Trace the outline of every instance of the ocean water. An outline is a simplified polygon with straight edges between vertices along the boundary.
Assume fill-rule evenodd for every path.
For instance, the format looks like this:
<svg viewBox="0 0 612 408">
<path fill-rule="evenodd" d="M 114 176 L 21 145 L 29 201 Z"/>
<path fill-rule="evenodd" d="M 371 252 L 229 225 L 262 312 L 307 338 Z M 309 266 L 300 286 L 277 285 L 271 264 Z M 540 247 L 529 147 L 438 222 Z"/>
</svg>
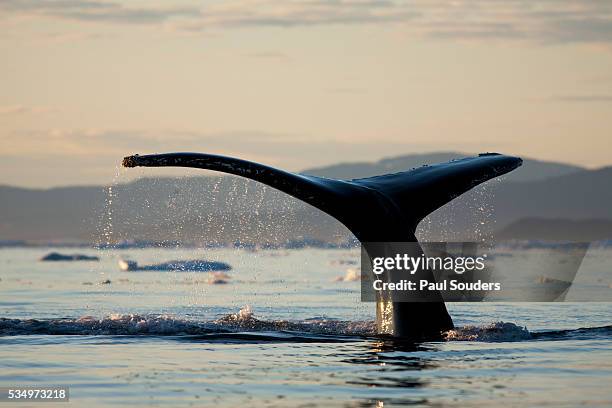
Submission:
<svg viewBox="0 0 612 408">
<path fill-rule="evenodd" d="M 70 406 L 102 407 L 107 406 L 332 406 L 351 407 L 426 406 L 612 406 L 612 303 L 452 303 L 448 306 L 458 328 L 445 341 L 412 344 L 380 339 L 374 333 L 374 304 L 359 302 L 359 282 L 339 282 L 334 279 L 347 273 L 347 268 L 358 268 L 359 251 L 318 249 L 251 251 L 231 249 L 132 249 L 128 250 L 52 249 L 64 253 L 83 253 L 100 256 L 100 262 L 38 262 L 50 249 L 0 249 L 0 386 L 59 385 L 70 386 Z M 142 264 L 202 258 L 226 262 L 233 266 L 223 284 L 211 284 L 212 277 L 207 272 L 121 272 L 118 266 L 119 259 L 132 259 Z M 612 292 L 611 249 L 595 249 L 582 266 L 591 269 Z"/>
</svg>

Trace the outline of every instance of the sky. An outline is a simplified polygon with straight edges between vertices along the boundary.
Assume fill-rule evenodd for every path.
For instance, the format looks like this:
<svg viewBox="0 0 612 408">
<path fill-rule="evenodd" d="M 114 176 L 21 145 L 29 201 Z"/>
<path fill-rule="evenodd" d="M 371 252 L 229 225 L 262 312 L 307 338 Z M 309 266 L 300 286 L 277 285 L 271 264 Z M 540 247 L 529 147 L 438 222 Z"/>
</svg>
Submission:
<svg viewBox="0 0 612 408">
<path fill-rule="evenodd" d="M 300 0 L 294 1 L 244 0 L 206 1 L 0 0 L 0 184 L 43 188 L 62 185 L 107 184 L 112 181 L 122 157 L 134 153 L 192 151 L 231 155 L 292 170 L 350 161 L 371 161 L 390 156 L 436 151 L 499 152 L 595 168 L 612 163 L 612 1 L 454 1 Z"/>
</svg>

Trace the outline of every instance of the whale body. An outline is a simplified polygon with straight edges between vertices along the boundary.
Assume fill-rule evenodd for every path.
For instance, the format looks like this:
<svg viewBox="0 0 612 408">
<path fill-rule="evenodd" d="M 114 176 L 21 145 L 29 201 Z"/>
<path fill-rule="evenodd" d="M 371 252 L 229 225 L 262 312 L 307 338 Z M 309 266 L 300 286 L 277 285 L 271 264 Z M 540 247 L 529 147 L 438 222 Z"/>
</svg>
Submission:
<svg viewBox="0 0 612 408">
<path fill-rule="evenodd" d="M 429 214 L 463 193 L 484 182 L 513 170 L 522 164 L 521 158 L 492 153 L 486 153 L 446 163 L 426 166 L 403 172 L 347 181 L 293 173 L 245 160 L 218 155 L 195 153 L 170 153 L 164 154 L 127 156 L 123 160 L 123 167 L 187 167 L 213 170 L 240 176 L 260 182 L 293 196 L 329 214 L 347 227 L 360 242 L 418 242 L 415 233 L 418 223 Z M 439 338 L 442 332 L 453 328 L 453 323 L 441 295 L 434 292 L 427 302 L 395 302 L 392 293 L 377 292 L 376 313 L 377 329 L 380 334 L 403 338 L 418 339 Z M 424 271 L 426 280 L 436 282 L 431 271 Z"/>
</svg>

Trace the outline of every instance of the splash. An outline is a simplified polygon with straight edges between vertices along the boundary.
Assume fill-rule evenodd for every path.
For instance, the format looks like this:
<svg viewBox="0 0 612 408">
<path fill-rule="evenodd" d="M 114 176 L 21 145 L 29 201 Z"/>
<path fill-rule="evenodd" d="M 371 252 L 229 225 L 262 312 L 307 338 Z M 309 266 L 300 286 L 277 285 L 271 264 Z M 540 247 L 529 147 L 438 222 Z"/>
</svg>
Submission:
<svg viewBox="0 0 612 408">
<path fill-rule="evenodd" d="M 420 241 L 471 241 L 484 243 L 493 241 L 495 228 L 495 213 L 494 198 L 496 191 L 505 177 L 496 177 L 476 187 L 434 211 L 422 220 L 417 227 L 416 235 Z"/>
<path fill-rule="evenodd" d="M 509 323 L 501 321 L 482 326 L 476 326 L 470 325 L 447 331 L 443 334 L 443 338 L 447 341 L 473 341 L 496 342 L 502 342 L 528 340 L 532 338 L 532 334 L 524 327 L 518 326 L 513 323 Z"/>
<path fill-rule="evenodd" d="M 248 304 L 236 312 L 211 321 L 200 321 L 163 314 L 159 315 L 147 314 L 112 314 L 102 318 L 86 316 L 75 319 L 66 318 L 48 319 L 16 319 L 0 318 L 0 336 L 48 335 L 115 336 L 135 336 L 166 337 L 196 336 L 198 340 L 223 341 L 275 341 L 310 342 L 314 341 L 327 342 L 365 340 L 380 340 L 374 321 L 345 321 L 321 318 L 308 319 L 301 321 L 271 320 L 261 320 L 256 318 L 252 309 Z M 497 342 L 537 341 L 543 340 L 550 341 L 568 339 L 585 340 L 603 337 L 608 338 L 612 333 L 612 326 L 596 327 L 536 332 L 530 332 L 525 328 L 509 322 L 497 322 L 481 326 L 470 325 L 447 331 L 443 335 L 444 341 Z"/>
<path fill-rule="evenodd" d="M 115 173 L 110 185 L 106 189 L 106 195 L 104 209 L 101 222 L 101 228 L 102 230 L 101 239 L 98 243 L 98 246 L 109 246 L 112 244 L 114 231 L 113 225 L 114 209 L 114 201 L 116 197 L 116 193 L 113 188 L 118 185 L 118 181 L 122 171 L 121 166 L 116 166 Z"/>
<path fill-rule="evenodd" d="M 289 331 L 299 339 L 301 335 L 309 339 L 314 335 L 333 336 L 339 339 L 349 337 L 368 337 L 375 336 L 376 330 L 374 322 L 368 321 L 342 321 L 326 319 L 310 319 L 299 322 L 280 320 L 267 321 L 255 318 L 252 310 L 248 305 L 236 312 L 211 321 L 198 321 L 167 315 L 113 314 L 100 319 L 92 316 L 84 316 L 77 319 L 14 319 L 0 318 L 0 336 L 31 335 L 128 335 L 167 336 L 224 334 L 266 332 L 273 336 L 282 336 Z"/>
<path fill-rule="evenodd" d="M 210 332 L 214 328 L 207 325 L 176 318 L 166 315 L 159 315 L 155 316 L 149 315 L 127 314 L 125 315 L 111 315 L 100 319 L 90 316 L 84 316 L 77 319 L 50 319 L 46 320 L 28 319 L 0 319 L 0 335 L 85 335 L 159 335 L 199 334 L 203 332 Z"/>
</svg>

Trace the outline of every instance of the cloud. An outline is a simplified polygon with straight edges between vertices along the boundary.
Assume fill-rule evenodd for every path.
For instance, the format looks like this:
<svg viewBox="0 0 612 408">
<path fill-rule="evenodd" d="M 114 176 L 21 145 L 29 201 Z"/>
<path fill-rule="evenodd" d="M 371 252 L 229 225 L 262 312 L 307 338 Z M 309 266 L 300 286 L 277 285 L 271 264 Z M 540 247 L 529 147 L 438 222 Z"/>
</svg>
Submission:
<svg viewBox="0 0 612 408">
<path fill-rule="evenodd" d="M 472 1 L 420 0 L 393 1 L 385 0 L 289 0 L 280 2 L 269 0 L 232 0 L 203 4 L 195 1 L 186 6 L 159 6 L 147 1 L 146 6 L 133 7 L 129 2 L 92 0 L 5 0 L 0 3 L 0 12 L 60 18 L 85 22 L 104 22 L 126 24 L 170 24 L 173 30 L 188 32 L 197 32 L 220 28 L 227 29 L 251 27 L 286 27 L 336 25 L 393 24 L 414 35 L 438 39 L 491 41 L 496 40 L 528 41 L 544 44 L 566 44 L 570 43 L 607 44 L 612 43 L 612 2 L 599 0 L 588 1 L 568 0 L 549 1 L 545 0 Z"/>
<path fill-rule="evenodd" d="M 590 95 L 571 95 L 557 96 L 552 98 L 553 101 L 568 102 L 602 102 L 607 103 L 612 102 L 612 95 L 602 94 L 592 94 Z"/>
<path fill-rule="evenodd" d="M 365 88 L 349 87 L 338 87 L 334 88 L 331 88 L 327 89 L 327 92 L 337 94 L 347 94 L 352 95 L 359 94 L 363 94 L 367 92 Z"/>
<path fill-rule="evenodd" d="M 7 106 L 0 106 L 0 115 L 10 115 L 33 114 L 44 114 L 58 112 L 61 110 L 53 107 L 37 106 L 31 106 L 31 107 L 20 105 L 9 105 Z"/>
<path fill-rule="evenodd" d="M 121 159 L 126 155 L 182 151 L 204 152 L 238 157 L 294 171 L 332 164 L 342 161 L 371 161 L 383 157 L 396 156 L 405 152 L 423 152 L 439 150 L 439 141 L 409 142 L 402 139 L 381 142 L 381 138 L 357 139 L 349 137 L 321 137 L 305 134 L 291 134 L 257 131 L 207 132 L 174 130 L 98 129 L 57 129 L 49 131 L 9 131 L 0 133 L 0 166 L 8 171 L 0 174 L 0 184 L 40 186 L 94 183 L 108 183 L 119 170 Z M 446 150 L 473 151 L 484 151 L 509 150 L 512 146 L 505 142 L 487 140 L 471 142 L 459 141 L 444 144 Z M 24 160 L 29 160 L 31 164 L 23 171 Z M 182 169 L 172 174 L 188 174 Z M 129 171 L 135 177 L 145 174 Z"/>
<path fill-rule="evenodd" d="M 60 17 L 73 20 L 141 24 L 160 23 L 174 17 L 199 16 L 200 12 L 197 7 L 157 7 L 137 8 L 127 7 L 120 3 L 91 0 L 7 0 L 0 2 L 0 10 L 13 13 Z"/>
<path fill-rule="evenodd" d="M 158 130 L 154 131 L 127 129 L 58 129 L 49 131 L 21 131 L 7 132 L 0 136 L 3 147 L 2 156 L 17 158 L 27 156 L 42 160 L 64 158 L 68 166 L 77 157 L 103 162 L 112 167 L 125 156 L 131 154 L 142 154 L 177 151 L 199 151 L 241 157 L 274 165 L 292 170 L 337 162 L 339 151 L 342 158 L 350 158 L 354 160 L 371 160 L 379 157 L 393 155 L 403 151 L 425 151 L 434 150 L 439 146 L 439 142 L 423 143 L 388 140 L 381 144 L 380 139 L 360 139 L 336 137 L 318 137 L 310 135 L 290 134 L 256 131 L 206 132 L 170 130 Z M 473 143 L 458 142 L 445 147 L 449 149 L 464 149 L 472 147 L 476 150 L 490 147 L 484 142 Z M 499 143 L 492 147 L 499 148 Z"/>
<path fill-rule="evenodd" d="M 19 105 L 12 105 L 10 106 L 0 106 L 0 115 L 10 115 L 21 114 L 27 112 L 27 108 L 23 106 Z"/>
<path fill-rule="evenodd" d="M 15 156 L 34 154 L 42 154 L 47 156 L 66 155 L 92 155 L 92 151 L 97 155 L 117 157 L 130 153 L 136 153 L 145 148 L 149 152 L 176 150 L 208 150 L 213 149 L 219 151 L 232 150 L 236 144 L 247 150 L 262 152 L 272 147 L 306 144 L 308 139 L 299 137 L 299 135 L 283 135 L 272 133 L 252 131 L 242 131 L 211 133 L 206 133 L 189 131 L 167 130 L 154 131 L 127 129 L 54 129 L 47 131 L 17 131 L 5 133 L 2 138 L 9 148 L 4 149 L 4 155 Z"/>
<path fill-rule="evenodd" d="M 93 40 L 98 39 L 111 38 L 113 34 L 101 34 L 81 32 L 49 32 L 40 34 L 32 40 L 39 43 L 50 44 L 71 43 L 76 41 Z"/>
<path fill-rule="evenodd" d="M 268 52 L 261 52 L 246 54 L 246 57 L 265 60 L 291 61 L 292 59 L 290 56 L 284 53 L 271 51 L 266 51 Z"/>
</svg>

